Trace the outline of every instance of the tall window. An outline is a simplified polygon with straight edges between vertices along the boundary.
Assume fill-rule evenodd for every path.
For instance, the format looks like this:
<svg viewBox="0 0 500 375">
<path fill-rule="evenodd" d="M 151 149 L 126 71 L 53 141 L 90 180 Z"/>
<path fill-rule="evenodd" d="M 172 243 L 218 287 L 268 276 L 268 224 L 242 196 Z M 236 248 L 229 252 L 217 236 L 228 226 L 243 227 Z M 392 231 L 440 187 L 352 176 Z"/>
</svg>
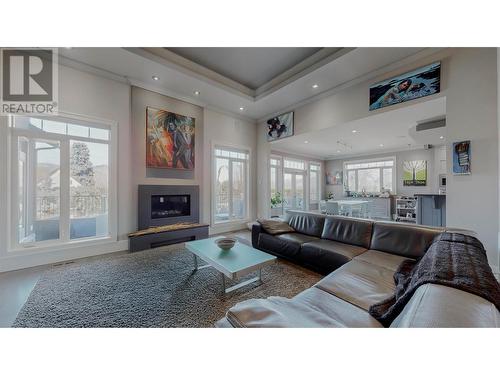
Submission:
<svg viewBox="0 0 500 375">
<path fill-rule="evenodd" d="M 307 209 L 308 207 L 312 209 L 319 203 L 321 191 L 321 165 L 320 163 L 275 155 L 271 155 L 269 164 L 270 178 L 270 203 L 272 216 L 281 215 L 284 209 Z"/>
<path fill-rule="evenodd" d="M 314 163 L 309 163 L 309 180 L 310 182 L 309 189 L 310 205 L 314 205 L 319 203 L 320 197 L 320 164 Z"/>
<path fill-rule="evenodd" d="M 214 209 L 214 223 L 220 223 L 238 220 L 242 220 L 248 218 L 248 171 L 249 155 L 248 151 L 218 146 L 214 148 Z"/>
<path fill-rule="evenodd" d="M 14 247 L 33 247 L 40 243 L 67 242 L 83 239 L 106 237 L 110 235 L 110 179 L 111 131 L 109 127 L 95 124 L 72 123 L 56 119 L 42 119 L 31 117 L 11 117 L 12 143 L 12 202 L 14 222 L 12 233 Z"/>
<path fill-rule="evenodd" d="M 384 159 L 374 159 L 366 161 L 356 161 L 344 163 L 344 169 L 346 176 L 347 186 L 348 190 L 354 192 L 379 193 L 383 191 L 390 191 L 391 193 L 395 193 L 395 158 Z"/>
</svg>

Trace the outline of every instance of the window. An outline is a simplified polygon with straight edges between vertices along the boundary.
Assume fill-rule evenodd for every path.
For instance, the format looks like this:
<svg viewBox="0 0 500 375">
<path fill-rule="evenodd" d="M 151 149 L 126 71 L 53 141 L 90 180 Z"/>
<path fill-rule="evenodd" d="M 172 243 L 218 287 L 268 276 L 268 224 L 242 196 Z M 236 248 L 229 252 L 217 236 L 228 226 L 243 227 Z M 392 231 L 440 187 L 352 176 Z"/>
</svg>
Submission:
<svg viewBox="0 0 500 375">
<path fill-rule="evenodd" d="M 249 152 L 245 150 L 240 150 L 218 146 L 214 148 L 214 208 L 213 219 L 215 223 L 221 223 L 238 220 L 245 220 L 248 216 L 248 168 Z"/>
<path fill-rule="evenodd" d="M 321 163 L 313 162 L 276 155 L 271 155 L 269 164 L 270 172 L 270 207 L 272 216 L 281 215 L 284 209 L 305 209 L 319 203 L 321 191 Z"/>
<path fill-rule="evenodd" d="M 395 193 L 394 188 L 395 170 L 395 158 L 377 159 L 365 161 L 348 162 L 344 163 L 344 168 L 346 176 L 347 186 L 347 190 L 355 192 L 378 193 L 386 190 Z"/>
<path fill-rule="evenodd" d="M 320 199 L 320 164 L 310 163 L 309 168 L 310 174 L 309 172 L 310 187 L 309 191 L 310 199 L 309 204 L 318 204 Z"/>
<path fill-rule="evenodd" d="M 59 118 L 51 119 L 15 116 L 11 118 L 12 148 L 12 191 L 15 192 L 11 198 L 15 225 L 12 226 L 13 247 L 33 247 L 42 244 L 63 243 L 83 239 L 109 237 L 112 233 L 111 226 L 112 214 L 110 210 L 110 180 L 111 130 L 109 126 L 67 122 Z"/>
</svg>

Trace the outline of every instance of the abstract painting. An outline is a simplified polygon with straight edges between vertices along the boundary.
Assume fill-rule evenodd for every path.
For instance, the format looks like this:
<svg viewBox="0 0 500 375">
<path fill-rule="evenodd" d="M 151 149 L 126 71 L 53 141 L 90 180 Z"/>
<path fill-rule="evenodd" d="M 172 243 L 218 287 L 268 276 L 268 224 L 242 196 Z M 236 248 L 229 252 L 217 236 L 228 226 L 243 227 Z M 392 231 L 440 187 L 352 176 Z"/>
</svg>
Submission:
<svg viewBox="0 0 500 375">
<path fill-rule="evenodd" d="M 163 110 L 147 107 L 146 112 L 146 166 L 149 168 L 168 168 L 190 170 L 194 169 L 195 161 L 194 149 L 195 143 L 195 119 L 193 118 Z"/>
<path fill-rule="evenodd" d="M 471 152 L 470 141 L 462 141 L 453 143 L 453 151 L 452 149 L 453 157 L 453 175 L 467 175 L 471 174 Z"/>
<path fill-rule="evenodd" d="M 293 136 L 294 128 L 294 112 L 289 112 L 272 118 L 267 121 L 267 137 L 268 141 L 272 141 L 288 137 Z"/>
<path fill-rule="evenodd" d="M 329 172 L 326 173 L 326 184 L 329 185 L 342 185 L 343 176 L 343 172 L 341 171 L 334 171 L 333 173 Z"/>
<path fill-rule="evenodd" d="M 403 186 L 426 186 L 427 178 L 427 160 L 416 160 L 414 161 L 403 161 Z"/>
<path fill-rule="evenodd" d="M 370 87 L 370 111 L 403 102 L 434 94 L 440 92 L 440 79 L 441 63 L 437 62 L 418 69 L 375 84 Z"/>
</svg>

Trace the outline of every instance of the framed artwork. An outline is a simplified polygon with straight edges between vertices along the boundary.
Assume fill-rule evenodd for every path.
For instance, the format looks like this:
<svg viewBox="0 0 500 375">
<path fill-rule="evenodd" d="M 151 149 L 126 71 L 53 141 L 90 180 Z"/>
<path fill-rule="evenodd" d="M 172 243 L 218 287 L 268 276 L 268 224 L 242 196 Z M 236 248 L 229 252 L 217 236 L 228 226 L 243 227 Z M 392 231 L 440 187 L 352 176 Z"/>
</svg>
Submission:
<svg viewBox="0 0 500 375">
<path fill-rule="evenodd" d="M 416 160 L 414 161 L 403 161 L 403 186 L 426 186 L 427 178 L 427 160 Z"/>
<path fill-rule="evenodd" d="M 471 152 L 470 141 L 462 141 L 453 143 L 453 148 L 452 152 L 453 156 L 453 175 L 467 175 L 471 174 Z"/>
<path fill-rule="evenodd" d="M 267 121 L 267 137 L 268 141 L 273 141 L 284 138 L 288 137 L 293 136 L 294 132 L 294 112 L 289 112 L 272 118 Z"/>
<path fill-rule="evenodd" d="M 437 62 L 423 67 L 392 78 L 375 84 L 370 87 L 370 104 L 369 109 L 370 111 L 407 101 L 434 94 L 440 92 L 440 81 L 441 63 Z"/>
<path fill-rule="evenodd" d="M 146 166 L 149 168 L 169 168 L 176 169 L 193 170 L 195 165 L 195 157 L 194 153 L 195 139 L 195 119 L 190 117 L 163 110 L 147 107 L 146 112 Z"/>
<path fill-rule="evenodd" d="M 343 176 L 343 172 L 341 171 L 334 171 L 333 173 L 329 172 L 326 173 L 326 185 L 342 185 Z"/>
</svg>

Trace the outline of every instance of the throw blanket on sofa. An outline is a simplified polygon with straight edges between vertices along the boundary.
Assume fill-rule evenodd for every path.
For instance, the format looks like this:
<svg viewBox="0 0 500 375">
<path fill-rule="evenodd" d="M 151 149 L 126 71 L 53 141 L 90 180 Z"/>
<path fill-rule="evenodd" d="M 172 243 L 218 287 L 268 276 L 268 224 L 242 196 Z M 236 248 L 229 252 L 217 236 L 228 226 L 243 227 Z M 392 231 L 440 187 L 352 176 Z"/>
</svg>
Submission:
<svg viewBox="0 0 500 375">
<path fill-rule="evenodd" d="M 477 295 L 491 302 L 500 310 L 500 286 L 489 267 L 485 250 L 481 242 L 474 237 L 455 233 L 443 233 L 433 242 L 423 257 L 419 261 L 407 260 L 402 263 L 394 275 L 396 287 L 394 296 L 370 307 L 369 313 L 387 327 L 398 316 L 419 286 L 428 283 L 438 284 L 455 288 Z"/>
</svg>

